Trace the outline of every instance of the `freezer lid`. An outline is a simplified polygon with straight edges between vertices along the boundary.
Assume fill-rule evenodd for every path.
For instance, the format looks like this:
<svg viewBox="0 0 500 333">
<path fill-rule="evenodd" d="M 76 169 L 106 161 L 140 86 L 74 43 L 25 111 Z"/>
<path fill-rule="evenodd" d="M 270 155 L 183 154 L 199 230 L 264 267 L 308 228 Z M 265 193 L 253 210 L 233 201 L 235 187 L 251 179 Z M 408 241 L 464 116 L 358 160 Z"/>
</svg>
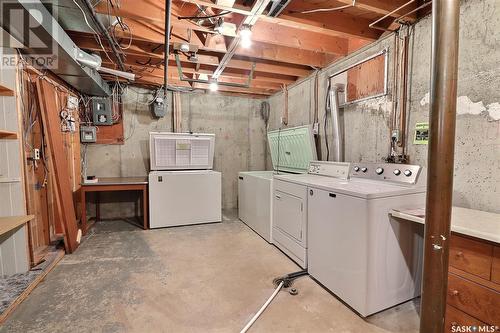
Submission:
<svg viewBox="0 0 500 333">
<path fill-rule="evenodd" d="M 314 139 L 312 125 L 308 125 L 298 127 L 269 131 L 268 134 L 268 139 L 273 166 L 274 171 L 279 171 L 295 173 L 306 173 L 308 169 L 310 161 L 316 160 L 317 158 L 316 148 Z"/>
<path fill-rule="evenodd" d="M 212 169 L 214 156 L 215 138 L 215 134 L 197 133 L 182 133 L 160 132 L 150 132 L 150 170 L 184 170 L 188 169 L 195 170 Z"/>
</svg>

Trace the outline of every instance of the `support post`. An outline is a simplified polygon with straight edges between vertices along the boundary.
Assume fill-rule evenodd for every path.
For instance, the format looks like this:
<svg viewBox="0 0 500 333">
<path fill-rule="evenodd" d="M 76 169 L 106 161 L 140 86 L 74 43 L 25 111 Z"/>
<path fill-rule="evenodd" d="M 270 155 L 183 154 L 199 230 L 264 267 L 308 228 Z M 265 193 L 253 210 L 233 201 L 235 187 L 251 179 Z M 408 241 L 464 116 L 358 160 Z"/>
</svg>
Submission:
<svg viewBox="0 0 500 333">
<path fill-rule="evenodd" d="M 441 0 L 433 1 L 432 22 L 432 51 L 431 74 L 430 111 L 430 135 L 428 157 L 428 170 L 425 231 L 423 287 L 421 307 L 421 314 L 420 333 L 442 333 L 444 329 L 444 320 L 446 304 L 452 200 L 454 160 L 458 59 L 460 0 Z"/>
</svg>

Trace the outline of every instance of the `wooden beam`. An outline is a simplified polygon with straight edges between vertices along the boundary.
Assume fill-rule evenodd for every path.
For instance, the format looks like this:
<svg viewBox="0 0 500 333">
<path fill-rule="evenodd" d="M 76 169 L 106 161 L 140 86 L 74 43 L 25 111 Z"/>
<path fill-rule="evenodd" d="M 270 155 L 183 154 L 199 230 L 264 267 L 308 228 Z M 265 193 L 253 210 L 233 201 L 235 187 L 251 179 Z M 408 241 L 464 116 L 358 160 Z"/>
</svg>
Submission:
<svg viewBox="0 0 500 333">
<path fill-rule="evenodd" d="M 253 81 L 263 85 L 267 84 L 271 87 L 280 86 L 283 84 L 289 84 L 295 82 L 296 77 L 266 75 L 266 73 L 254 72 L 254 76 Z M 125 62 L 126 68 L 139 75 L 143 72 L 147 73 L 153 76 L 162 77 L 163 75 L 162 70 L 164 66 L 151 66 L 145 69 L 145 67 L 133 62 Z M 196 66 L 196 64 L 190 63 L 182 63 L 183 73 L 188 74 L 206 74 L 210 76 L 213 72 L 214 66 L 208 66 L 208 68 L 204 66 Z M 223 77 L 241 79 L 243 83 L 247 78 L 248 80 L 249 71 L 237 70 L 232 69 L 225 71 Z M 173 67 L 171 71 L 175 77 L 178 77 L 175 61 L 171 60 L 168 65 Z M 103 65 L 107 67 L 113 65 L 108 61 L 104 61 Z"/>
<path fill-rule="evenodd" d="M 58 112 L 53 111 L 58 110 L 56 103 L 56 91 L 46 80 L 40 79 L 36 83 L 39 105 L 50 152 L 51 163 L 56 181 L 55 187 L 64 230 L 64 240 L 67 253 L 73 253 L 79 245 L 77 240 L 79 230 L 77 225 L 76 216 L 74 205 L 72 188 L 70 182 L 70 174 L 64 151 L 62 134 L 60 126 L 60 121 Z"/>
<path fill-rule="evenodd" d="M 298 48 L 304 50 L 316 51 L 322 50 L 326 53 L 330 53 L 340 55 L 346 55 L 347 53 L 345 36 L 349 36 L 342 32 L 336 32 L 321 26 L 321 24 L 307 24 L 306 21 L 299 21 L 290 23 L 286 20 L 273 18 L 261 15 L 262 19 L 252 28 L 253 34 L 252 39 L 253 41 Z M 124 18 L 149 25 L 151 29 L 161 33 L 164 20 L 158 11 L 161 7 L 148 2 L 133 2 L 129 1 L 123 3 L 120 9 L 114 11 L 115 14 Z M 359 34 L 362 38 L 376 39 L 379 35 L 379 31 L 362 31 L 349 22 L 342 30 L 350 32 L 353 35 Z M 192 29 L 197 31 L 210 32 L 207 28 L 197 25 L 185 20 L 180 20 L 173 18 L 172 25 L 174 29 Z M 103 3 L 96 7 L 96 11 L 107 15 L 107 6 Z M 299 37 L 304 40 L 302 44 L 298 45 L 294 39 L 300 34 L 304 35 Z M 290 36 L 291 43 L 287 44 L 288 38 L 281 38 L 284 34 Z M 334 26 L 339 27 L 348 22 L 345 20 Z M 324 44 L 318 45 L 315 41 L 319 41 Z M 136 34 L 135 29 L 131 27 L 131 31 Z M 269 30 L 275 25 L 275 31 Z M 274 36 L 277 32 L 281 36 Z M 233 19 L 237 21 L 241 21 L 237 18 Z"/>
<path fill-rule="evenodd" d="M 393 0 L 389 1 L 379 0 L 356 0 L 356 7 L 378 14 L 385 15 L 391 12 L 400 7 L 410 0 Z M 392 14 L 391 16 L 395 18 L 407 13 L 416 8 L 417 6 L 416 2 L 411 4 L 410 4 L 403 9 L 399 11 Z M 352 0 L 336 0 L 344 5 L 352 4 Z M 413 21 L 416 20 L 416 14 L 411 14 L 408 18 Z"/>
<path fill-rule="evenodd" d="M 259 20 L 252 29 L 252 41 L 257 41 L 300 49 L 304 50 L 308 50 L 321 53 L 329 53 L 344 56 L 347 54 L 347 39 L 324 34 L 321 34 L 296 28 L 273 24 L 264 20 Z"/>
<path fill-rule="evenodd" d="M 311 13 L 309 14 L 291 13 L 287 10 L 286 14 L 279 15 L 279 19 L 266 16 L 262 16 L 260 20 L 292 28 L 304 29 L 307 27 L 308 31 L 334 36 L 346 38 L 346 37 L 372 41 L 378 39 L 381 35 L 380 31 L 369 28 L 369 24 L 373 21 L 364 18 L 343 13 L 344 12 L 334 12 L 330 13 L 326 12 Z"/>
<path fill-rule="evenodd" d="M 248 88 L 219 85 L 218 90 L 224 92 L 234 92 L 246 94 L 256 95 L 260 95 L 269 96 L 279 91 L 279 89 L 259 88 L 252 87 Z M 144 76 L 136 81 L 137 85 L 142 83 L 152 85 L 157 85 L 159 86 L 163 84 L 163 78 L 154 77 L 150 76 Z M 172 79 L 169 78 L 169 83 L 173 86 L 188 88 L 191 88 L 188 82 Z M 192 88 L 205 90 L 209 90 L 209 85 L 200 83 L 194 83 Z"/>
<path fill-rule="evenodd" d="M 312 71 L 304 66 L 290 64 L 288 65 L 272 61 L 260 60 L 256 64 L 255 72 L 257 72 L 299 77 L 306 76 Z M 147 61 L 149 57 L 160 60 L 163 59 L 163 50 L 159 53 L 144 51 L 147 49 L 152 50 L 153 46 L 145 42 L 142 47 L 134 44 L 127 50 L 125 51 L 128 58 L 132 58 L 142 57 L 141 61 Z M 98 45 L 94 38 L 86 34 L 76 33 L 70 33 L 70 36 L 79 47 L 96 52 L 101 52 L 102 49 Z M 229 68 L 248 70 L 251 69 L 253 62 L 247 57 L 236 56 L 228 65 Z M 197 57 L 202 65 L 210 65 L 217 66 L 219 62 L 218 56 L 220 56 L 221 52 L 205 52 Z M 187 57 L 181 54 L 181 59 L 187 61 Z M 102 59 L 106 58 L 103 54 Z"/>
</svg>

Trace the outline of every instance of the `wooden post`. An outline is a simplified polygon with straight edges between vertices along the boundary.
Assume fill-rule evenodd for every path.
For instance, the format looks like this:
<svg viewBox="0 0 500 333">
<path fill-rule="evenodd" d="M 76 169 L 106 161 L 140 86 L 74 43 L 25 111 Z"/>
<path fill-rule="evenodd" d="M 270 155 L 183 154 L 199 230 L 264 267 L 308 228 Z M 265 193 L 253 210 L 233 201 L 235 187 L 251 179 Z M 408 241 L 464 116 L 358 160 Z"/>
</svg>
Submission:
<svg viewBox="0 0 500 333">
<path fill-rule="evenodd" d="M 66 252 L 72 254 L 79 244 L 77 239 L 78 229 L 74 207 L 72 187 L 70 181 L 70 173 L 68 169 L 67 157 L 64 152 L 63 141 L 60 125 L 59 111 L 56 105 L 56 101 L 54 93 L 54 88 L 46 81 L 41 79 L 36 82 L 39 105 L 50 152 L 50 157 L 55 189 L 55 195 L 57 207 L 57 212 L 62 222 Z"/>
<path fill-rule="evenodd" d="M 441 0 L 433 1 L 432 24 L 432 51 L 431 74 L 430 111 L 430 134 L 428 158 L 428 177 L 426 207 L 423 289 L 422 296 L 420 333 L 442 333 L 444 329 L 444 321 L 446 305 L 449 252 L 453 183 L 457 86 L 459 30 L 460 0 Z"/>
</svg>

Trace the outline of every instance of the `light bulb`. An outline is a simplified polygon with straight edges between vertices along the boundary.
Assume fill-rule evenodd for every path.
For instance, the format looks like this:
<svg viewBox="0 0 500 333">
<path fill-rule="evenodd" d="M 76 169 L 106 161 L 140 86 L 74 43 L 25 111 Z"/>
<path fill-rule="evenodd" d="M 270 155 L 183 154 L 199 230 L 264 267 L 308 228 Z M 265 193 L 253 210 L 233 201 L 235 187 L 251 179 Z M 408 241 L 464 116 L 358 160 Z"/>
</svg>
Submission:
<svg viewBox="0 0 500 333">
<path fill-rule="evenodd" d="M 209 87 L 210 91 L 214 92 L 218 90 L 218 84 L 215 82 L 211 82 L 209 85 Z"/>
<path fill-rule="evenodd" d="M 241 28 L 239 32 L 241 38 L 244 39 L 249 39 L 251 38 L 252 32 L 249 27 L 245 26 Z"/>
<path fill-rule="evenodd" d="M 252 44 L 252 40 L 249 38 L 242 38 L 240 42 L 240 45 L 244 48 L 250 48 L 250 47 Z"/>
</svg>

